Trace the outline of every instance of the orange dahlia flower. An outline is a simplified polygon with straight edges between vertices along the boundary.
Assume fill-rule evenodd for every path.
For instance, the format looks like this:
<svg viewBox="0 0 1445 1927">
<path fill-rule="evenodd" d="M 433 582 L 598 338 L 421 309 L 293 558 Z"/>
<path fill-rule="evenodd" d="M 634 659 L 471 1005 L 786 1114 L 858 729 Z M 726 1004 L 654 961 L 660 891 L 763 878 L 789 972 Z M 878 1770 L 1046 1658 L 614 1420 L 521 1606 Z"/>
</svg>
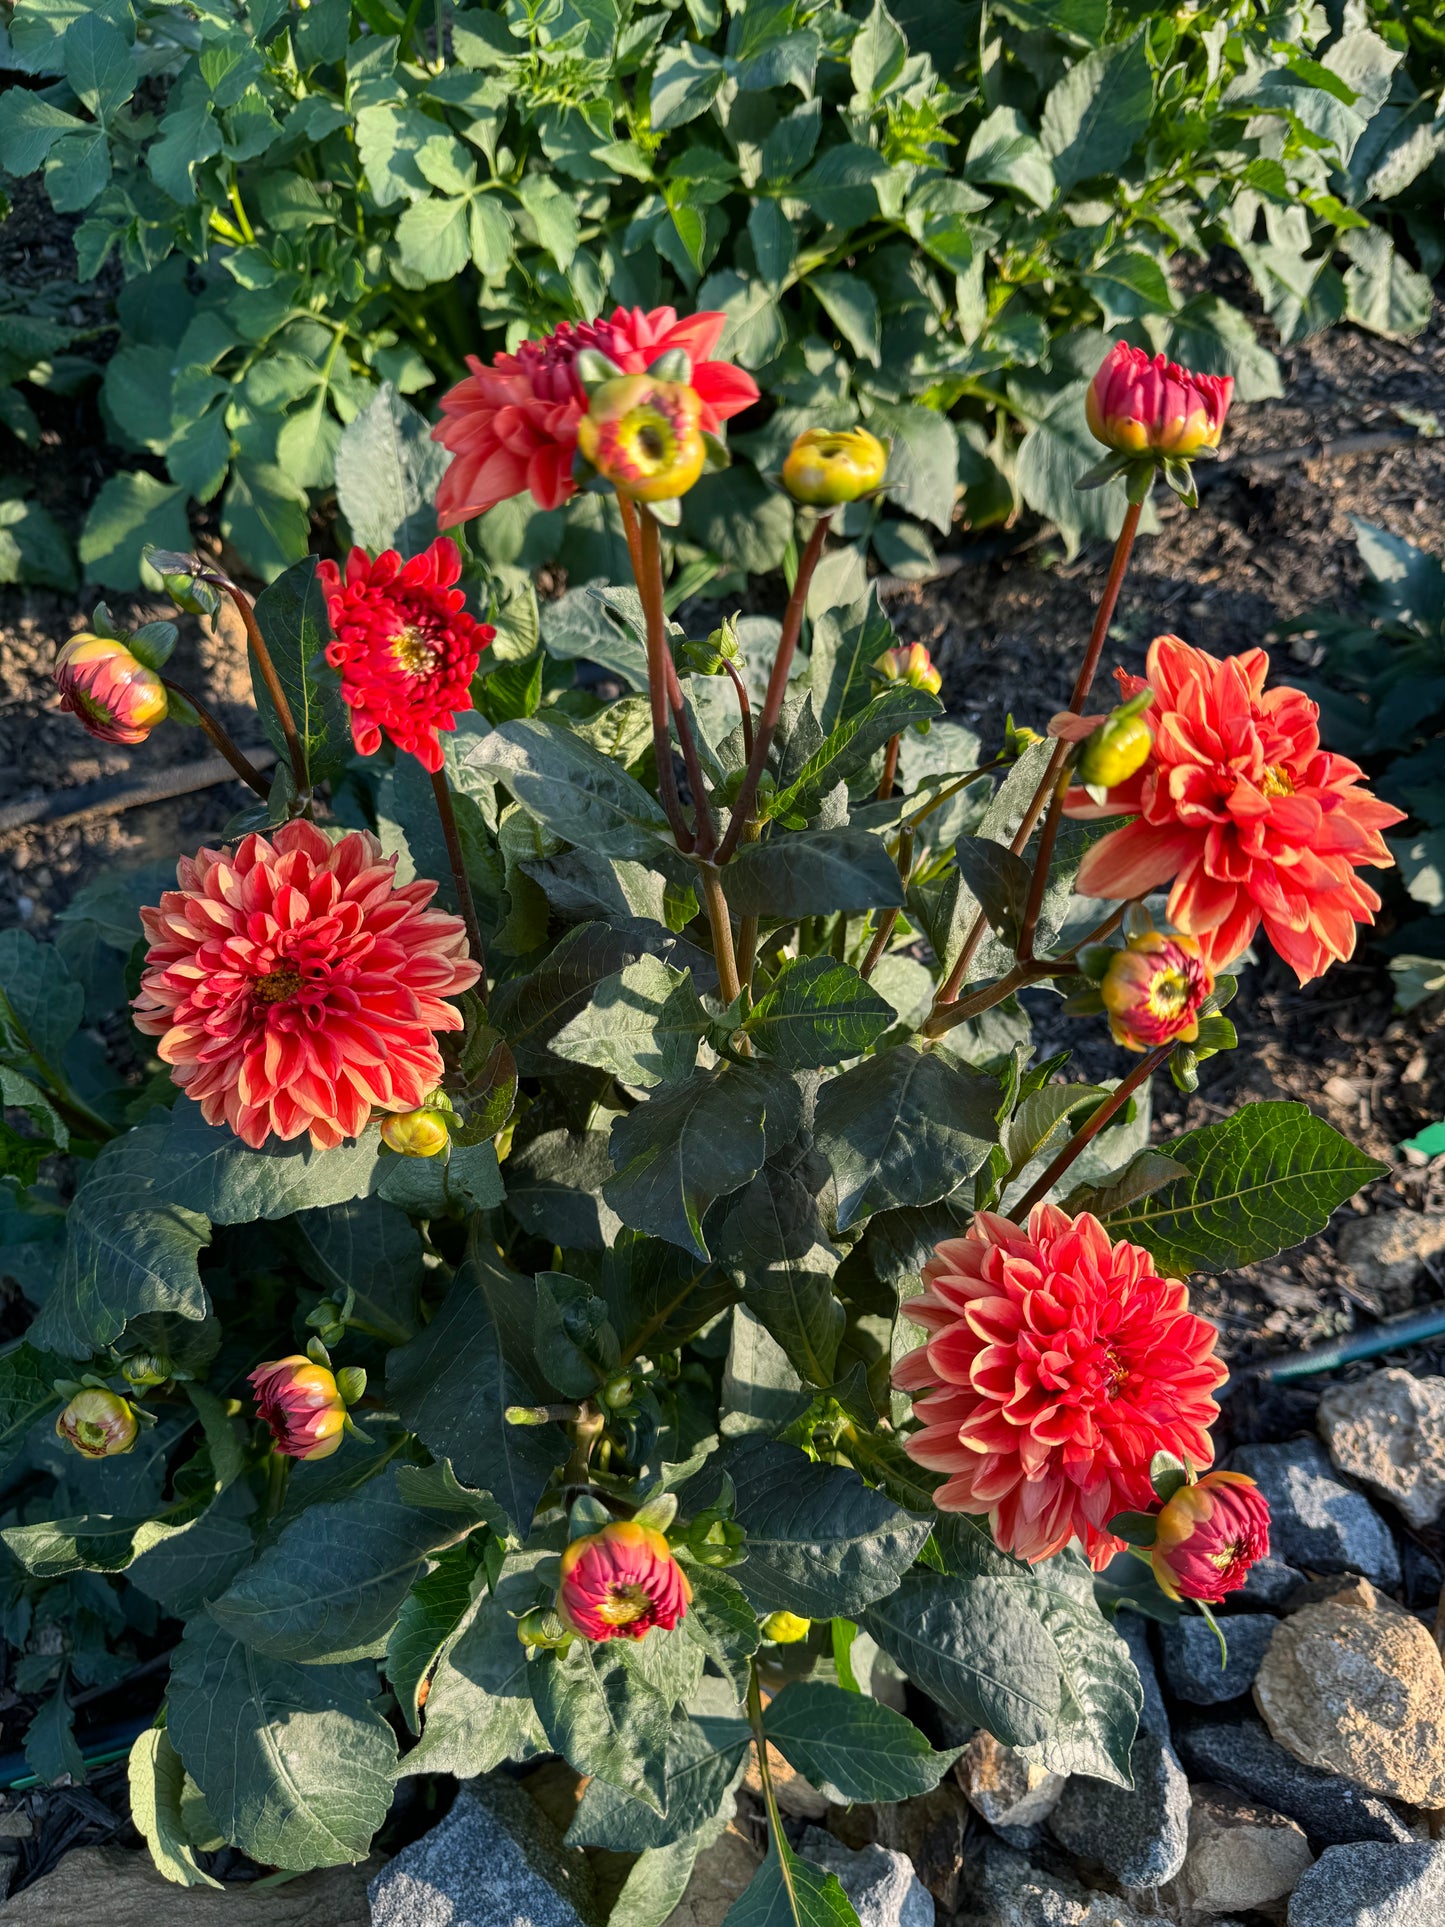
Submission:
<svg viewBox="0 0 1445 1927">
<path fill-rule="evenodd" d="M 964 1237 L 942 1243 L 923 1269 L 926 1290 L 907 1304 L 908 1316 L 932 1334 L 923 1346 L 898 1361 L 893 1382 L 912 1394 L 921 1427 L 904 1442 L 916 1462 L 950 1475 L 933 1496 L 939 1509 L 988 1515 L 998 1545 L 1033 1563 L 1047 1558 L 1077 1539 L 1097 1570 L 1124 1545 L 1106 1525 L 1120 1511 L 1153 1507 L 1150 1460 L 1163 1449 L 1199 1467 L 1214 1457 L 1208 1429 L 1219 1411 L 1211 1392 L 1228 1376 L 1215 1355 L 1215 1328 L 1189 1311 L 1185 1285 L 1158 1275 L 1146 1250 L 1128 1242 L 1113 1244 L 1097 1219 L 1041 1203 L 1023 1227 L 993 1213 L 979 1212 Z"/>
<path fill-rule="evenodd" d="M 692 1597 L 690 1584 L 661 1532 L 632 1520 L 611 1523 L 594 1532 L 573 1540 L 562 1553 L 557 1610 L 565 1624 L 589 1641 L 600 1642 L 618 1637 L 639 1639 L 657 1624 L 670 1631 L 684 1617 Z"/>
<path fill-rule="evenodd" d="M 442 397 L 442 418 L 432 436 L 454 455 L 436 497 L 439 527 L 450 528 L 528 489 L 541 509 L 557 508 L 576 491 L 572 468 L 577 445 L 577 426 L 589 405 L 576 368 L 577 356 L 588 347 L 602 352 L 623 374 L 642 374 L 663 355 L 680 348 L 692 361 L 691 385 L 701 399 L 701 428 L 710 434 L 759 398 L 753 379 L 731 363 L 709 359 L 726 321 L 721 312 L 705 312 L 679 320 L 671 306 L 645 311 L 618 307 L 609 319 L 579 324 L 564 322 L 542 341 L 522 341 L 514 354 L 496 354 L 489 367 L 476 357 L 467 357 L 471 374 Z"/>
<path fill-rule="evenodd" d="M 438 1082 L 444 1069 L 433 1033 L 462 1029 L 463 1017 L 447 1000 L 478 980 L 461 919 L 427 907 L 438 886 L 428 880 L 396 885 L 395 863 L 368 832 L 349 832 L 333 843 L 314 825 L 298 819 L 267 836 L 249 834 L 236 849 L 205 849 L 178 864 L 178 887 L 140 915 L 150 946 L 134 1006 L 137 1028 L 161 1040 L 158 1049 L 176 1084 L 199 1103 L 207 1123 L 228 1125 L 251 1148 L 307 1134 L 319 1150 L 360 1134 L 375 1107 L 387 1112 L 415 1110 Z"/>
<path fill-rule="evenodd" d="M 438 731 L 454 729 L 456 712 L 471 709 L 470 683 L 481 654 L 494 638 L 496 630 L 466 613 L 464 592 L 455 586 L 461 575 L 461 553 L 449 538 L 438 538 L 425 552 L 404 562 L 395 550 L 384 551 L 372 562 L 361 548 L 352 548 L 343 578 L 335 562 L 321 561 L 318 572 L 335 638 L 326 648 L 327 661 L 341 672 L 342 695 L 351 712 L 353 740 L 360 755 L 372 755 L 379 749 L 383 733 L 397 746 L 414 754 L 430 772 L 441 770 L 443 758 Z"/>
<path fill-rule="evenodd" d="M 1086 855 L 1076 882 L 1081 894 L 1131 900 L 1171 882 L 1167 916 L 1177 929 L 1200 940 L 1206 961 L 1217 970 L 1240 954 L 1259 927 L 1304 984 L 1353 952 L 1358 922 L 1371 922 L 1381 900 L 1356 873 L 1361 866 L 1388 867 L 1393 861 L 1381 833 L 1404 815 L 1363 788 L 1359 766 L 1320 747 L 1317 706 L 1298 690 L 1282 687 L 1265 692 L 1268 656 L 1259 648 L 1221 660 L 1172 636 L 1161 636 L 1149 648 L 1147 680 L 1155 695 L 1147 714 L 1156 741 L 1142 770 L 1096 806 L 1081 789 L 1069 792 L 1068 814 L 1089 819 L 1131 813 L 1137 819 L 1103 837 Z M 1127 695 L 1143 684 L 1118 672 Z"/>
</svg>

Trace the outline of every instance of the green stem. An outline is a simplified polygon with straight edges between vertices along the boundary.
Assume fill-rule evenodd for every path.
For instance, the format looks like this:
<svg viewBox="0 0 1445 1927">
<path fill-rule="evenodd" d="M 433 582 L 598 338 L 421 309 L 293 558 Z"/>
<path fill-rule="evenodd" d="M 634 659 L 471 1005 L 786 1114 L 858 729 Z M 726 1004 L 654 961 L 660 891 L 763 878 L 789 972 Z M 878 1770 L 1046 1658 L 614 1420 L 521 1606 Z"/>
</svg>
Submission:
<svg viewBox="0 0 1445 1927">
<path fill-rule="evenodd" d="M 739 996 L 741 987 L 732 931 L 731 916 L 722 887 L 720 875 L 715 863 L 699 860 L 698 868 L 712 939 L 713 952 L 718 971 L 720 999 L 726 1007 L 731 1007 Z"/>
<path fill-rule="evenodd" d="M 885 912 L 860 968 L 860 974 L 865 980 L 869 978 L 884 953 L 900 915 L 899 908 L 891 908 Z M 900 835 L 897 853 L 897 866 L 901 884 L 906 892 L 912 866 L 913 838 L 911 829 L 905 826 Z"/>
<path fill-rule="evenodd" d="M 792 1878 L 786 1850 L 787 1845 L 773 1784 L 768 1756 L 768 1743 L 764 1727 L 760 1683 L 755 1659 L 750 1659 L 747 1713 L 753 1736 L 773 1849 L 778 1854 L 785 1882 L 792 1895 Z M 794 1898 L 792 1911 L 795 1919 L 802 1919 Z"/>
<path fill-rule="evenodd" d="M 254 244 L 256 238 L 241 197 L 238 182 L 233 168 L 228 188 L 228 199 L 237 219 L 237 223 L 244 241 L 248 245 Z"/>
<path fill-rule="evenodd" d="M 264 800 L 269 797 L 270 787 L 265 779 L 234 742 L 216 716 L 190 691 L 168 678 L 161 677 L 164 687 L 180 697 L 194 711 L 200 726 L 214 746 L 243 780 Z"/>
<path fill-rule="evenodd" d="M 1044 1198 L 1082 1152 L 1129 1099 L 1168 1058 L 1174 1046 L 1171 1040 L 1146 1054 L 1134 1068 L 1074 1135 L 1021 1200 L 1012 1208 L 1016 1221 L 1023 1221 L 1030 1210 Z"/>
</svg>

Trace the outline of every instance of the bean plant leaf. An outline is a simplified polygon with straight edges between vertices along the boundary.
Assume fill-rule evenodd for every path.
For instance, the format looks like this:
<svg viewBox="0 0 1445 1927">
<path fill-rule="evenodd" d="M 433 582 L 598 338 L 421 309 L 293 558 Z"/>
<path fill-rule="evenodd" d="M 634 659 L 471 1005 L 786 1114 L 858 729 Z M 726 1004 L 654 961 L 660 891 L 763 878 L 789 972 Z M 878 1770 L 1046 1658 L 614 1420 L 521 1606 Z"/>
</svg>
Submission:
<svg viewBox="0 0 1445 1927">
<path fill-rule="evenodd" d="M 828 1798 L 844 1803 L 856 1801 L 898 1801 L 931 1791 L 963 1748 L 936 1751 L 910 1720 L 866 1695 L 847 1691 L 826 1681 L 794 1680 L 764 1709 L 764 1728 L 769 1740 L 798 1772 Z"/>
<path fill-rule="evenodd" d="M 377 1704 L 377 1679 L 371 1664 L 298 1666 L 244 1646 L 204 1613 L 191 1621 L 171 1665 L 167 1731 L 225 1838 L 263 1863 L 294 1872 L 363 1860 L 392 1802 L 396 1740 Z"/>
<path fill-rule="evenodd" d="M 1288 1249 L 1322 1229 L 1335 1209 L 1365 1184 L 1386 1174 L 1388 1167 L 1360 1151 L 1300 1102 L 1249 1102 L 1232 1116 L 1157 1147 L 1187 1174 L 1110 1214 L 1110 1235 L 1144 1244 L 1162 1271 L 1170 1275 L 1231 1270 Z"/>
</svg>

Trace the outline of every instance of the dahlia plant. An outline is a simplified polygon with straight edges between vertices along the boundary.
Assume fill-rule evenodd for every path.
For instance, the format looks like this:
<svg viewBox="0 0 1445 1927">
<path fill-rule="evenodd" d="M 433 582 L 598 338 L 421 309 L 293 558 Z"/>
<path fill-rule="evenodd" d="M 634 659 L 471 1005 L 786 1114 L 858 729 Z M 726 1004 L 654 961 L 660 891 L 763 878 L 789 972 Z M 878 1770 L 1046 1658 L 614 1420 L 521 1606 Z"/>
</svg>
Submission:
<svg viewBox="0 0 1445 1927">
<path fill-rule="evenodd" d="M 56 666 L 65 705 L 96 735 L 202 723 L 261 795 L 199 852 L 81 892 L 53 944 L 0 936 L 7 1173 L 2 1262 L 38 1313 L 1 1362 L 13 1639 L 59 1624 L 21 1663 L 46 1702 L 31 1733 L 37 1773 L 85 1772 L 68 1693 L 145 1650 L 170 1653 L 163 1705 L 131 1756 L 135 1815 L 168 1879 L 211 1883 L 203 1854 L 223 1841 L 285 1872 L 365 1856 L 404 1775 L 473 1775 L 555 1752 L 588 1779 L 569 1839 L 635 1857 L 612 1917 L 623 1927 L 663 1921 L 756 1749 L 771 1848 L 736 1918 L 853 1922 L 842 1888 L 795 1854 L 777 1821 L 765 1741 L 838 1800 L 894 1800 L 932 1788 L 957 1754 L 947 1732 L 978 1725 L 1042 1766 L 1127 1784 L 1141 1687 L 1100 1598 L 1164 1616 L 1217 1604 L 1268 1546 L 1267 1509 L 1247 1478 L 1212 1469 L 1223 1362 L 1186 1281 L 1296 1244 L 1379 1169 L 1301 1104 L 1261 1102 L 1162 1144 L 1150 1143 L 1150 1078 L 1194 1088 L 1206 1059 L 1231 1047 L 1235 977 L 1267 944 L 1306 982 L 1353 949 L 1393 820 L 1257 647 L 1223 661 L 1165 636 L 1107 709 L 1098 674 L 1143 504 L 1158 478 L 1191 499 L 1191 467 L 1224 433 L 1231 388 L 1124 348 L 1109 355 L 1090 400 L 1119 542 L 1067 709 L 984 745 L 946 714 L 929 652 L 898 641 L 875 593 L 839 603 L 832 531 L 890 486 L 890 447 L 865 426 L 804 425 L 773 486 L 794 531 L 776 615 L 701 617 L 672 568 L 680 496 L 726 459 L 726 423 L 759 398 L 749 377 L 716 356 L 720 315 L 628 312 L 475 362 L 433 432 L 450 461 L 432 502 L 423 422 L 388 395 L 353 430 L 393 460 L 345 463 L 348 560 L 298 563 L 257 600 L 197 555 L 151 556 L 182 608 L 240 610 L 278 771 L 268 785 L 188 693 L 159 679 L 170 627 L 124 637 L 103 610 Z M 576 586 L 540 605 L 527 577 L 478 565 L 468 519 L 524 490 L 545 505 L 589 491 L 633 579 Z M 1117 1077 L 1089 1085 L 1031 1045 L 1030 1015 L 1048 995 L 1121 1046 Z M 907 1716 L 879 1695 L 904 1676 Z"/>
</svg>

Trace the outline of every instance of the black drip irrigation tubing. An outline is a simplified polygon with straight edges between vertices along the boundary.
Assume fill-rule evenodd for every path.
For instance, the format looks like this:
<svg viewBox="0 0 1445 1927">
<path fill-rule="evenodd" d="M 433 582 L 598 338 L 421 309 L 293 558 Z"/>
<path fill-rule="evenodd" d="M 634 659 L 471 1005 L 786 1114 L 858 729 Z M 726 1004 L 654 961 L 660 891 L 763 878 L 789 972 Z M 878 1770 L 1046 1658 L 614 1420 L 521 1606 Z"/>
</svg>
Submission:
<svg viewBox="0 0 1445 1927">
<path fill-rule="evenodd" d="M 1251 1365 L 1232 1375 L 1218 1396 L 1228 1397 L 1247 1382 L 1280 1382 L 1322 1373 L 1399 1348 L 1445 1336 L 1445 1303 L 1438 1303 L 1382 1321 L 1364 1330 L 1288 1356 Z"/>
<path fill-rule="evenodd" d="M 96 1728 L 80 1749 L 86 1767 L 93 1768 L 116 1763 L 127 1758 L 136 1739 L 154 1724 L 154 1714 L 147 1714 Z M 0 1756 L 0 1792 L 22 1792 L 45 1784 L 32 1770 L 22 1750 Z"/>
</svg>

